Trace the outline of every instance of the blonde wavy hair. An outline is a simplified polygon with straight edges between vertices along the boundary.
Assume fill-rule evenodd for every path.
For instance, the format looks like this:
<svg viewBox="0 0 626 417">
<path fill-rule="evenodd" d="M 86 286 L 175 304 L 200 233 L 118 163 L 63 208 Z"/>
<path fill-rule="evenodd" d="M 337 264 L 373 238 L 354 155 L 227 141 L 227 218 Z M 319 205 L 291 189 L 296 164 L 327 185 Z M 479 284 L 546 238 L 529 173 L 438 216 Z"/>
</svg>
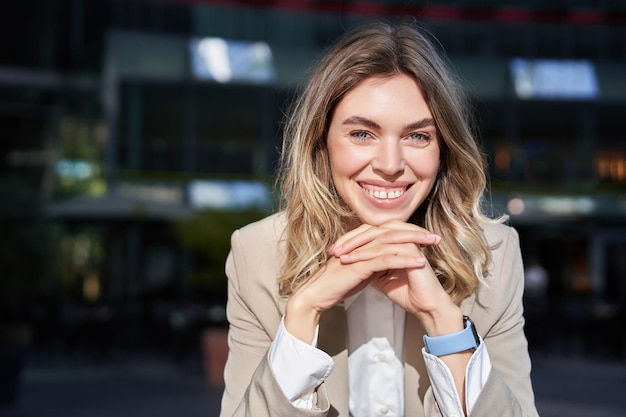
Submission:
<svg viewBox="0 0 626 417">
<path fill-rule="evenodd" d="M 368 77 L 407 74 L 417 82 L 434 117 L 440 141 L 440 172 L 431 193 L 409 220 L 443 237 L 440 245 L 425 248 L 425 254 L 444 288 L 457 303 L 474 291 L 487 272 L 492 253 L 483 236 L 480 222 L 497 222 L 482 214 L 481 205 L 486 184 L 485 160 L 470 129 L 470 113 L 463 90 L 446 62 L 428 38 L 412 24 L 393 24 L 378 22 L 357 29 L 347 34 L 336 43 L 319 62 L 306 85 L 292 105 L 285 124 L 278 182 L 283 197 L 282 208 L 287 214 L 287 226 L 285 231 L 286 249 L 278 282 L 280 295 L 289 295 L 327 261 L 326 248 L 345 232 L 345 224 L 355 216 L 341 199 L 333 185 L 326 142 L 327 131 L 335 108 L 345 94 Z"/>
</svg>

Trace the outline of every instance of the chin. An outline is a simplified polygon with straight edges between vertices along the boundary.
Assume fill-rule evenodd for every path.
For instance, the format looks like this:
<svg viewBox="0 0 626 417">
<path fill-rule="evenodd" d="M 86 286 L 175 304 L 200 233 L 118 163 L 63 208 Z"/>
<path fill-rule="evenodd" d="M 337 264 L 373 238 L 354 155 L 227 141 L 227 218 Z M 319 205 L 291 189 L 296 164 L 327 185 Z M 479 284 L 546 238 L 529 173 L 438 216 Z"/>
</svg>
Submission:
<svg viewBox="0 0 626 417">
<path fill-rule="evenodd" d="M 386 223 L 393 221 L 398 221 L 407 222 L 411 217 L 412 213 L 410 214 L 397 213 L 397 214 L 388 213 L 380 214 L 369 214 L 364 215 L 359 215 L 359 219 L 364 223 L 373 226 L 379 226 Z"/>
</svg>

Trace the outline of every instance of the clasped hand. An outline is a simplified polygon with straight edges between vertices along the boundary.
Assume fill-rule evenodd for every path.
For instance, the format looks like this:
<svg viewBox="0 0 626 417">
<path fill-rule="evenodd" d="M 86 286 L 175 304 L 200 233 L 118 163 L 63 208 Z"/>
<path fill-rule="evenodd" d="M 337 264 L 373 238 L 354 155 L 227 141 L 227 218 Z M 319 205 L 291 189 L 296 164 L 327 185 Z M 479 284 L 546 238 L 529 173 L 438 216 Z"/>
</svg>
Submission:
<svg viewBox="0 0 626 417">
<path fill-rule="evenodd" d="M 339 238 L 328 250 L 330 257 L 326 264 L 294 292 L 289 301 L 285 316 L 285 327 L 295 336 L 306 342 L 311 341 L 321 313 L 361 290 L 372 283 L 390 299 L 407 311 L 417 316 L 430 334 L 439 332 L 437 322 L 439 317 L 461 317 L 459 311 L 441 285 L 423 253 L 422 248 L 429 245 L 437 245 L 441 241 L 440 237 L 417 225 L 399 221 L 392 221 L 379 226 L 362 225 Z"/>
</svg>

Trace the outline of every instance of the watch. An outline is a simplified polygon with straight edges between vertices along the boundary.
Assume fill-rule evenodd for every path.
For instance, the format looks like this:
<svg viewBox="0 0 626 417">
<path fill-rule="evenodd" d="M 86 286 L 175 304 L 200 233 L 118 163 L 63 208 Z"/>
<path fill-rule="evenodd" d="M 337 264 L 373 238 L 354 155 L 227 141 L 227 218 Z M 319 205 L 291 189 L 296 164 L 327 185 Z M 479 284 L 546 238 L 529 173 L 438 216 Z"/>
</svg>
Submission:
<svg viewBox="0 0 626 417">
<path fill-rule="evenodd" d="M 480 344 L 480 339 L 475 328 L 473 321 L 467 316 L 463 316 L 465 328 L 461 331 L 455 333 L 432 337 L 425 334 L 423 338 L 426 349 L 430 354 L 437 356 L 441 356 L 461 352 L 470 349 L 476 349 Z"/>
</svg>

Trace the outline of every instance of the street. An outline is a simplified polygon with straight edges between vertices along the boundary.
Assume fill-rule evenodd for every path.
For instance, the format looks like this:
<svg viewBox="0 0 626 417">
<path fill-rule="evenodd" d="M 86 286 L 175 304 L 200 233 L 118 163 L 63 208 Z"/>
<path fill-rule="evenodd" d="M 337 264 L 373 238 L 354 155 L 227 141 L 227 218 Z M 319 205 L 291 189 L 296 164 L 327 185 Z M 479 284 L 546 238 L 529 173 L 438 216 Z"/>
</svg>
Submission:
<svg viewBox="0 0 626 417">
<path fill-rule="evenodd" d="M 160 355 L 125 355 L 119 354 L 100 362 L 82 358 L 57 356 L 39 356 L 29 359 L 16 404 L 0 407 L 0 417 L 171 417 L 175 416 L 198 417 L 214 417 L 218 416 L 221 388 L 212 386 L 204 380 L 200 359 L 193 358 L 177 365 L 171 358 Z M 533 380 L 539 412 L 542 417 L 611 417 L 626 416 L 626 362 L 622 359 L 583 358 L 579 355 L 559 356 L 552 354 L 538 354 L 534 356 Z"/>
</svg>

